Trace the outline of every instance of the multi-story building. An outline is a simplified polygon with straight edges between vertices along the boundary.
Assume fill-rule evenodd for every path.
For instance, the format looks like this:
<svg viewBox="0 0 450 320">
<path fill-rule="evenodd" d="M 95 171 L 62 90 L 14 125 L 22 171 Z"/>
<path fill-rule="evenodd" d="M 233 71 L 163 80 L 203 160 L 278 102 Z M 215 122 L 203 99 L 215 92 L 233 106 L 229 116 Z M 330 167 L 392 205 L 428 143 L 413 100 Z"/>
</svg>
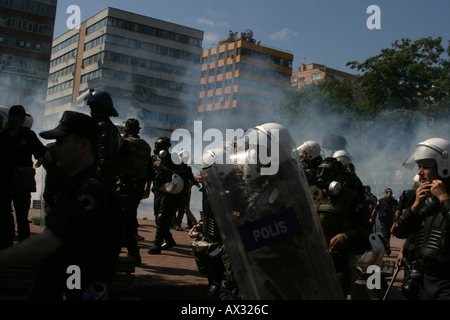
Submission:
<svg viewBox="0 0 450 320">
<path fill-rule="evenodd" d="M 252 30 L 248 30 L 244 33 L 235 33 L 230 31 L 229 38 L 220 41 L 217 46 L 203 52 L 202 66 L 198 110 L 200 116 L 205 126 L 212 127 L 222 130 L 227 129 L 248 128 L 254 126 L 259 119 L 264 119 L 273 111 L 282 95 L 281 85 L 289 85 L 291 79 L 293 55 L 287 52 L 261 45 L 253 37 Z"/>
<path fill-rule="evenodd" d="M 112 8 L 107 8 L 80 24 L 78 29 L 72 29 L 54 40 L 53 44 L 45 112 L 48 126 L 52 126 L 65 110 L 76 110 L 84 112 L 83 104 L 76 102 L 76 98 L 89 89 L 100 89 L 109 92 L 120 115 L 114 122 L 119 122 L 131 117 L 138 118 L 146 132 L 153 131 L 155 136 L 181 127 L 189 129 L 196 117 L 198 96 L 199 76 L 201 65 L 203 31 Z M 132 99 L 138 91 L 139 100 Z"/>
<path fill-rule="evenodd" d="M 292 73 L 291 85 L 295 87 L 299 87 L 307 83 L 315 81 L 319 81 L 325 78 L 327 72 L 331 72 L 335 77 L 346 83 L 350 83 L 356 80 L 357 75 L 353 75 L 348 73 L 333 69 L 328 68 L 324 65 L 312 63 L 308 64 L 303 64 L 299 67 L 299 71 Z"/>
<path fill-rule="evenodd" d="M 23 104 L 28 111 L 32 109 L 34 114 L 44 111 L 46 91 L 49 73 L 49 67 L 55 20 L 57 0 L 0 0 L 0 104 L 9 107 L 15 104 Z"/>
</svg>

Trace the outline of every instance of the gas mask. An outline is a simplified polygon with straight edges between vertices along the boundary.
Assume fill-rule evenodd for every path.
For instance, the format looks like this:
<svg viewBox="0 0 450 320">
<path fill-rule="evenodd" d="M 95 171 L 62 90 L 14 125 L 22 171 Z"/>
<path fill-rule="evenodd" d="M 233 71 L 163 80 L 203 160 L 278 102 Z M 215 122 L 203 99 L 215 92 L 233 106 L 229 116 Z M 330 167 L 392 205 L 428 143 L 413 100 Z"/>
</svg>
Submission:
<svg viewBox="0 0 450 320">
<path fill-rule="evenodd" d="M 385 195 L 388 199 L 389 198 L 393 196 L 393 193 L 392 189 L 389 188 L 385 190 Z"/>
<path fill-rule="evenodd" d="M 160 154 L 161 151 L 165 151 L 166 147 L 169 146 L 169 147 L 171 146 L 170 142 L 166 141 L 162 139 L 159 139 L 155 142 L 154 153 L 156 155 L 162 156 Z"/>
<path fill-rule="evenodd" d="M 328 190 L 331 194 L 336 195 L 340 192 L 341 188 L 341 184 L 339 182 L 335 181 L 335 174 L 331 164 L 326 163 L 322 163 L 317 169 L 316 175 L 317 179 L 316 184 L 319 189 Z"/>
</svg>

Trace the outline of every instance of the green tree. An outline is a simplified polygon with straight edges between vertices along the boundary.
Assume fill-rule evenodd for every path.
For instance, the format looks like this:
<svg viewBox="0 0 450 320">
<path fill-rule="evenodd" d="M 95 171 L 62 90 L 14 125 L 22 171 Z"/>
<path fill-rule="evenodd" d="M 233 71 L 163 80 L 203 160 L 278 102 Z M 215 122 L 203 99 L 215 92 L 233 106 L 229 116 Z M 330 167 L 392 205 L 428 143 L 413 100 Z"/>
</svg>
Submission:
<svg viewBox="0 0 450 320">
<path fill-rule="evenodd" d="M 441 78 L 443 70 L 442 66 L 443 62 L 441 56 L 445 51 L 441 44 L 442 38 L 433 39 L 430 37 L 412 41 L 408 38 L 395 41 L 390 48 L 382 49 L 379 55 L 372 57 L 361 63 L 355 61 L 346 63 L 352 68 L 364 72 L 358 77 L 362 85 L 362 90 L 367 99 L 367 107 L 375 113 L 385 110 L 403 109 L 416 111 L 420 111 L 421 106 L 430 104 L 435 95 L 440 95 L 433 88 L 436 79 Z"/>
</svg>

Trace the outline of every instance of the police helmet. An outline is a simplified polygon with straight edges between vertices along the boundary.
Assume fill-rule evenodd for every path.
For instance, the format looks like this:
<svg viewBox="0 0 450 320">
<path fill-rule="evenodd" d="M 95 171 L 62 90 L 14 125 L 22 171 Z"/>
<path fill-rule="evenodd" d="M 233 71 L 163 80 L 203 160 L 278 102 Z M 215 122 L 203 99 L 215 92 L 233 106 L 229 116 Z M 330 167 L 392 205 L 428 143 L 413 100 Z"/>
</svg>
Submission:
<svg viewBox="0 0 450 320">
<path fill-rule="evenodd" d="M 440 177 L 444 179 L 450 176 L 450 160 L 449 156 L 450 148 L 450 142 L 444 139 L 440 138 L 432 138 L 418 144 L 413 152 L 406 159 L 403 164 L 404 167 L 412 171 L 417 163 L 418 166 L 431 167 L 435 164 L 437 164 L 437 172 Z"/>
<path fill-rule="evenodd" d="M 307 160 L 311 160 L 316 158 L 320 156 L 321 150 L 320 144 L 315 141 L 310 140 L 303 143 L 298 149 L 301 153 L 306 155 Z"/>
<path fill-rule="evenodd" d="M 350 258 L 350 262 L 353 266 L 360 267 L 367 267 L 371 265 L 377 265 L 382 259 L 384 255 L 385 251 L 385 245 L 383 240 L 379 234 L 370 234 L 368 238 L 368 244 L 366 250 L 361 250 L 355 249 Z"/>
<path fill-rule="evenodd" d="M 300 158 L 298 154 L 297 149 L 288 130 L 284 126 L 274 123 L 267 123 L 248 130 L 245 133 L 237 142 L 238 148 L 248 142 L 248 149 L 246 152 L 246 158 L 244 168 L 244 177 L 248 182 L 253 181 L 261 177 L 261 175 L 272 175 L 278 173 L 279 164 L 289 159 L 293 159 L 300 163 Z"/>
<path fill-rule="evenodd" d="M 174 174 L 172 175 L 172 179 L 171 181 L 164 184 L 160 189 L 162 191 L 166 192 L 170 194 L 177 194 L 181 192 L 184 186 L 184 182 L 181 176 L 177 175 L 178 174 Z"/>
<path fill-rule="evenodd" d="M 157 140 L 156 139 L 155 145 L 154 152 L 157 156 L 161 150 L 166 150 L 166 149 L 171 147 L 170 139 L 167 137 L 162 137 Z"/>
<path fill-rule="evenodd" d="M 342 163 L 344 167 L 347 167 L 349 164 L 351 160 L 350 159 L 350 154 L 344 150 L 338 150 L 340 151 L 336 151 L 333 155 L 333 158 L 335 158 Z"/>
<path fill-rule="evenodd" d="M 119 115 L 117 111 L 113 105 L 113 101 L 109 93 L 105 91 L 101 90 L 90 89 L 84 93 L 84 94 L 77 98 L 77 102 L 87 101 L 86 105 L 87 104 L 90 108 L 92 114 L 94 115 L 112 117 L 118 117 Z"/>
<path fill-rule="evenodd" d="M 188 151 L 184 150 L 183 150 L 179 152 L 178 155 L 181 161 L 185 164 L 187 164 L 189 160 L 190 156 L 190 153 Z"/>
</svg>

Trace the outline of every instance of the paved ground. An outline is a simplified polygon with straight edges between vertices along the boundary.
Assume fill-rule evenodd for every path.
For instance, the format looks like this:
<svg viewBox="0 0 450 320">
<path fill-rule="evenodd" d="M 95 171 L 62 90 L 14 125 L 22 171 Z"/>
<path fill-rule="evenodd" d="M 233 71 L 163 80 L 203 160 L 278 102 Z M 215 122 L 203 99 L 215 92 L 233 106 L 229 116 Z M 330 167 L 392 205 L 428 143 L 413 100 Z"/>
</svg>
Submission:
<svg viewBox="0 0 450 320">
<path fill-rule="evenodd" d="M 155 224 L 152 218 L 152 213 L 147 211 L 139 211 L 138 215 L 140 225 L 139 234 L 146 239 L 140 242 L 142 264 L 136 268 L 135 272 L 136 276 L 136 291 L 128 296 L 130 299 L 134 298 L 144 300 L 205 300 L 206 295 L 207 281 L 205 276 L 199 273 L 190 247 L 192 241 L 189 237 L 187 228 L 180 231 L 172 229 L 171 232 L 177 244 L 175 247 L 165 251 L 159 255 L 150 255 L 146 252 L 153 244 L 155 232 Z M 376 300 L 383 296 L 385 291 L 385 286 L 376 294 L 368 289 L 363 285 L 358 285 L 358 290 L 353 292 L 353 296 L 347 298 L 352 300 L 369 299 Z M 403 279 L 403 269 L 399 273 L 389 294 L 386 300 L 401 300 L 401 291 L 400 286 Z M 385 256 L 384 260 L 396 260 L 402 243 L 400 239 L 392 238 L 391 243 L 392 254 L 389 256 Z M 42 232 L 43 227 L 31 224 L 32 233 L 37 233 Z M 30 218 L 34 216 L 39 216 L 41 211 L 34 209 L 30 209 Z M 391 280 L 391 278 L 387 278 L 386 286 Z M 126 249 L 121 253 L 126 256 Z M 182 228 L 187 227 L 183 222 Z"/>
</svg>

